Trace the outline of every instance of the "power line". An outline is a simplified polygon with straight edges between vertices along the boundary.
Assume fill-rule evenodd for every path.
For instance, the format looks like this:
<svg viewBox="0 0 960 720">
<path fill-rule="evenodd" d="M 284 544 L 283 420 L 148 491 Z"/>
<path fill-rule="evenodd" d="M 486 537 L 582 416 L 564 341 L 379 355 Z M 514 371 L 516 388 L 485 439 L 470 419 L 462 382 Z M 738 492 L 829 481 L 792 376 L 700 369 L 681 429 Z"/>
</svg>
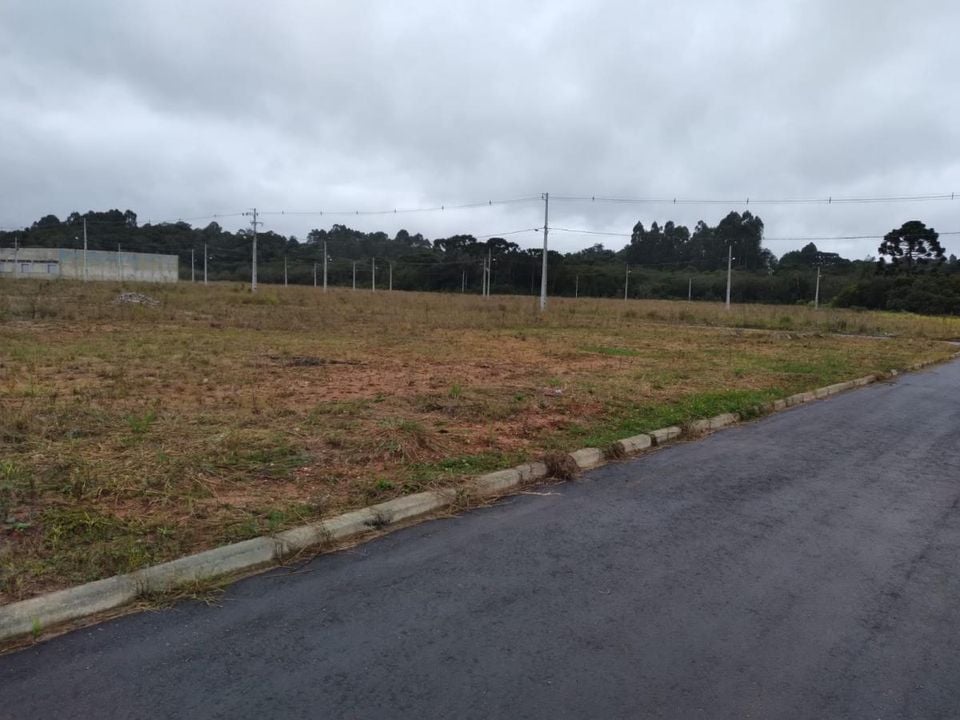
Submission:
<svg viewBox="0 0 960 720">
<path fill-rule="evenodd" d="M 906 195 L 788 198 L 701 198 L 663 197 L 621 197 L 598 195 L 550 195 L 554 201 L 629 204 L 711 205 L 723 204 L 727 205 L 826 204 L 867 204 L 909 202 L 950 201 L 957 199 L 956 192 Z M 259 215 L 324 216 L 381 216 L 418 213 L 430 213 L 542 201 L 542 194 L 504 199 L 496 199 L 448 205 L 444 204 L 422 207 L 373 210 L 319 210 L 297 211 L 283 210 L 263 211 Z M 239 211 L 181 218 L 174 222 L 188 222 L 240 217 L 245 214 Z M 87 222 L 98 224 L 122 224 L 126 221 L 95 220 L 91 218 Z M 30 229 L 30 226 L 0 228 L 0 231 L 20 231 Z M 588 234 L 603 234 L 597 231 Z M 158 224 L 173 224 L 164 222 Z"/>
<path fill-rule="evenodd" d="M 887 235 L 850 235 L 803 237 L 790 237 L 786 236 L 780 237 L 764 237 L 763 240 L 773 242 L 814 242 L 821 241 L 850 240 L 883 239 Z M 937 231 L 938 236 L 949 235 L 960 235 L 960 231 Z"/>
<path fill-rule="evenodd" d="M 765 236 L 761 237 L 763 242 L 808 242 L 846 240 L 883 239 L 886 234 L 862 234 L 857 235 L 815 236 L 785 236 L 779 237 Z M 551 230 L 573 234 L 592 235 L 631 238 L 633 233 L 624 233 L 577 229 L 551 227 Z M 960 231 L 938 231 L 937 235 L 960 235 Z"/>
<path fill-rule="evenodd" d="M 337 210 L 291 211 L 285 210 L 263 211 L 260 215 L 326 216 L 379 216 L 403 214 L 441 212 L 465 209 L 470 209 L 536 201 L 540 201 L 541 197 L 537 195 L 516 198 L 475 202 L 461 204 L 432 206 L 413 208 L 397 208 L 382 210 Z"/>
<path fill-rule="evenodd" d="M 553 231 L 563 232 L 573 234 L 594 235 L 616 237 L 632 237 L 632 233 L 623 233 L 600 231 L 581 229 L 572 229 L 571 228 L 553 227 L 549 228 Z"/>
<path fill-rule="evenodd" d="M 184 218 L 178 218 L 177 222 L 192 222 L 198 220 L 228 218 L 239 217 L 247 214 L 243 212 L 235 212 L 233 213 L 217 213 L 209 215 Z"/>
<path fill-rule="evenodd" d="M 587 196 L 564 195 L 551 196 L 554 200 L 573 202 L 596 202 L 626 204 L 639 204 L 706 205 L 717 204 L 736 205 L 817 204 L 869 204 L 902 202 L 951 201 L 957 198 L 955 192 L 914 195 L 906 195 L 847 197 L 783 198 L 752 198 L 748 196 L 739 198 L 705 198 L 697 199 L 674 197 L 615 197 L 595 195 Z"/>
<path fill-rule="evenodd" d="M 279 210 L 258 212 L 259 216 L 269 215 L 276 216 L 380 216 L 404 214 L 440 212 L 515 204 L 540 200 L 539 195 L 514 198 L 482 201 L 449 205 L 442 205 L 413 208 L 395 208 L 387 210 L 339 210 L 295 211 Z M 166 221 L 157 224 L 172 224 L 202 220 L 211 220 L 240 217 L 248 214 L 244 212 L 232 212 L 230 213 L 215 213 L 207 215 L 179 218 L 175 221 Z M 87 223 L 105 225 L 124 225 L 126 220 L 99 220 L 89 219 Z M 22 231 L 31 229 L 31 226 L 26 225 L 19 227 L 0 227 L 0 231 Z M 58 227 L 70 227 L 66 221 L 61 221 Z"/>
<path fill-rule="evenodd" d="M 482 235 L 474 236 L 477 240 L 482 240 L 503 237 L 530 232 L 539 232 L 542 228 L 526 228 L 528 229 L 515 230 L 506 232 Z"/>
</svg>

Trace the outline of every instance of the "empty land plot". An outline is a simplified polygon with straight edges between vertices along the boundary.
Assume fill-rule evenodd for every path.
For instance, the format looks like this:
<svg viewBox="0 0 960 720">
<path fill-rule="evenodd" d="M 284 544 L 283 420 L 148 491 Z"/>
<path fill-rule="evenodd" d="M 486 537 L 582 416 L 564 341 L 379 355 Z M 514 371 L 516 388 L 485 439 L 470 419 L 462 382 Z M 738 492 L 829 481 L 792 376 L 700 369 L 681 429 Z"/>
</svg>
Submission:
<svg viewBox="0 0 960 720">
<path fill-rule="evenodd" d="M 0 284 L 0 602 L 7 602 L 285 528 L 373 502 L 440 486 L 455 486 L 471 475 L 513 465 L 551 450 L 608 444 L 619 437 L 716 414 L 747 410 L 759 403 L 858 376 L 949 356 L 955 348 L 941 341 L 960 335 L 958 320 L 786 307 L 746 306 L 728 312 L 718 305 L 680 302 L 556 299 L 541 317 L 532 298 L 495 297 L 264 287 L 255 295 L 238 285 L 135 287 L 160 301 L 157 306 L 113 304 L 120 286 L 96 283 L 8 281 Z"/>
</svg>

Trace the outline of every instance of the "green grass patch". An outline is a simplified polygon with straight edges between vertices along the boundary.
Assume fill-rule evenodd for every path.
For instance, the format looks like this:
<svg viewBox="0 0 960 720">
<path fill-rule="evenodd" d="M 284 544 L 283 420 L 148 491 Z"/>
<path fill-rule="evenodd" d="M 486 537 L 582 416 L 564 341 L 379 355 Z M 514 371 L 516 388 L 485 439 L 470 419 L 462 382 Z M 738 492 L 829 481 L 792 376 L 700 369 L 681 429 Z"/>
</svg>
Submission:
<svg viewBox="0 0 960 720">
<path fill-rule="evenodd" d="M 477 475 L 510 467 L 522 463 L 526 459 L 524 455 L 520 453 L 489 452 L 480 454 L 455 456 L 431 463 L 416 463 L 407 467 L 405 471 L 405 481 L 425 484 L 447 478 Z"/>
<path fill-rule="evenodd" d="M 14 596 L 18 595 L 21 586 L 48 577 L 67 583 L 81 583 L 111 575 L 125 573 L 180 554 L 181 548 L 174 527 L 138 518 L 121 518 L 87 507 L 52 506 L 44 510 L 36 520 L 36 526 L 28 532 L 29 541 L 17 557 L 0 556 L 0 589 Z"/>
<path fill-rule="evenodd" d="M 607 421 L 587 426 L 577 424 L 568 426 L 563 434 L 558 436 L 556 446 L 562 448 L 591 447 L 605 447 L 622 438 L 674 425 L 680 426 L 693 421 L 725 413 L 751 414 L 756 406 L 785 396 L 785 392 L 780 387 L 763 390 L 734 390 L 700 393 L 684 397 L 674 402 L 654 405 L 640 405 L 624 410 Z"/>
<path fill-rule="evenodd" d="M 225 435 L 217 448 L 211 464 L 217 468 L 236 472 L 253 473 L 275 477 L 283 477 L 290 471 L 307 462 L 309 456 L 300 448 L 295 446 L 279 432 L 265 432 L 253 430 L 236 430 Z"/>
</svg>

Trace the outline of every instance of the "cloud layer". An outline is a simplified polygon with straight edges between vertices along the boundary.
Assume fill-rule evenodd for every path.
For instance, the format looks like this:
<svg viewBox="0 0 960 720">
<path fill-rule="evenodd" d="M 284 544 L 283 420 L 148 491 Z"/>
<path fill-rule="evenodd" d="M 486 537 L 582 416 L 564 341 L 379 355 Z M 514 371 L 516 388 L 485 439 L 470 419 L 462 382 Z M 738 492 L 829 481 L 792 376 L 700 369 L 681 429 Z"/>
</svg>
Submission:
<svg viewBox="0 0 960 720">
<path fill-rule="evenodd" d="M 674 198 L 774 198 L 906 195 L 960 191 L 960 101 L 954 73 L 960 56 L 950 30 L 960 25 L 960 7 L 948 2 L 617 2 L 293 2 L 86 2 L 7 0 L 0 6 L 0 226 L 19 226 L 50 212 L 130 207 L 152 222 L 257 208 L 290 211 L 431 206 L 538 194 Z M 960 230 L 959 200 L 871 205 L 778 205 L 750 207 L 765 219 L 770 248 L 779 254 L 802 243 L 774 238 L 878 234 L 916 217 L 943 231 Z M 391 232 L 403 227 L 432 237 L 457 232 L 488 234 L 541 225 L 541 202 L 438 213 L 367 217 L 265 216 L 269 229 L 299 235 L 334 222 Z M 555 203 L 551 204 L 551 225 L 627 233 L 636 221 L 715 222 L 737 205 Z M 600 240 L 616 248 L 626 240 L 554 233 L 552 246 L 567 251 Z M 819 245 L 855 258 L 876 250 L 877 241 L 836 240 Z M 947 250 L 960 253 L 960 236 L 943 237 Z M 538 234 L 515 236 L 525 247 L 538 244 Z"/>
</svg>

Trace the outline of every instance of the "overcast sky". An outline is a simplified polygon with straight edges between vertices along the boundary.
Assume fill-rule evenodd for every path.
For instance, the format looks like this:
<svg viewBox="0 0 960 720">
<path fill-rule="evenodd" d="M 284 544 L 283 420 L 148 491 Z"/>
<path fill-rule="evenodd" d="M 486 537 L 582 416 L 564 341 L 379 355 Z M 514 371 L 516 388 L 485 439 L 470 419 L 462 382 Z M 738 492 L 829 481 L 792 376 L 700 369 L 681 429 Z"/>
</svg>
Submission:
<svg viewBox="0 0 960 720">
<path fill-rule="evenodd" d="M 881 234 L 909 219 L 922 219 L 940 231 L 960 231 L 960 93 L 958 89 L 960 3 L 944 1 L 825 0 L 748 2 L 387 1 L 0 0 L 0 227 L 23 226 L 50 212 L 63 218 L 73 210 L 133 209 L 145 223 L 258 209 L 269 211 L 374 210 L 551 195 L 755 200 L 749 207 L 766 222 L 767 245 L 778 255 L 803 244 L 783 237 Z M 337 221 L 365 230 L 421 232 L 430 238 L 461 232 L 483 235 L 542 226 L 544 204 L 536 202 L 397 216 L 265 215 L 266 229 L 299 236 Z M 741 203 L 700 205 L 586 203 L 551 201 L 551 226 L 628 233 L 635 222 L 714 223 Z M 940 194 L 957 190 L 958 200 L 882 204 L 756 205 L 758 199 Z M 566 251 L 600 242 L 618 249 L 625 239 L 555 232 L 550 247 Z M 875 252 L 877 240 L 818 242 L 851 258 Z M 532 231 L 510 237 L 525 247 L 542 240 Z M 960 235 L 941 237 L 948 252 L 960 253 Z M 224 218 L 220 224 L 234 229 L 244 218 Z"/>
</svg>

